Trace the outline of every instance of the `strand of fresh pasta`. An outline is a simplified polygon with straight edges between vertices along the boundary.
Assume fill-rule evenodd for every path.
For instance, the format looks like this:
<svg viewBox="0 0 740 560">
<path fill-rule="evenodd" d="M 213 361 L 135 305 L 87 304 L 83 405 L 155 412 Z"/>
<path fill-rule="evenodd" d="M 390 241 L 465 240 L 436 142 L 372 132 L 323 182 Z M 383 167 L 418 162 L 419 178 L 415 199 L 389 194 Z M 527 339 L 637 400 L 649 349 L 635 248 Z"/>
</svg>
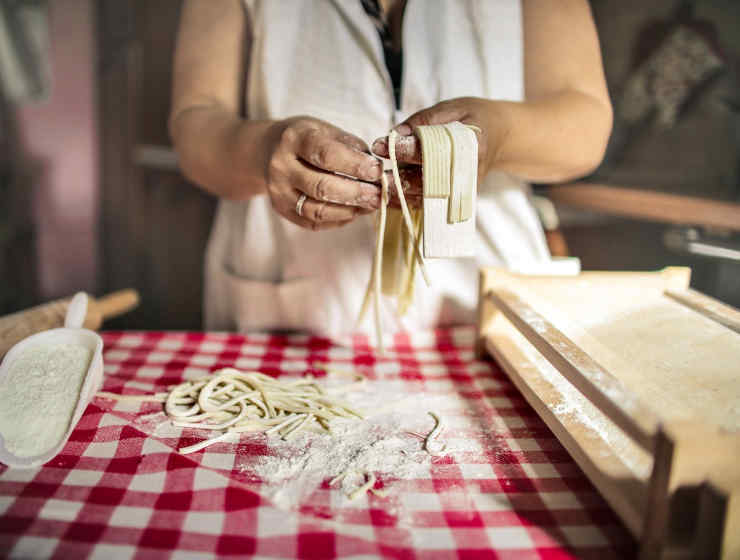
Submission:
<svg viewBox="0 0 740 560">
<path fill-rule="evenodd" d="M 352 492 L 350 493 L 348 497 L 350 501 L 354 500 L 360 496 L 366 494 L 368 490 L 372 489 L 376 482 L 376 477 L 374 473 L 368 473 L 366 482 Z"/>
<path fill-rule="evenodd" d="M 364 480 L 363 484 L 348 494 L 346 495 L 350 501 L 357 499 L 360 496 L 370 492 L 379 497 L 384 498 L 388 496 L 388 492 L 385 490 L 379 490 L 374 488 L 377 478 L 375 474 L 356 470 L 351 468 L 342 472 L 330 480 L 328 484 L 330 487 L 347 477 L 351 473 L 357 473 L 362 474 Z"/>
<path fill-rule="evenodd" d="M 405 225 L 410 239 L 410 243 L 413 244 L 414 253 L 427 286 L 431 286 L 431 283 L 425 265 L 417 243 L 416 234 L 406 202 L 402 186 L 396 154 L 395 146 L 398 134 L 394 129 L 388 134 L 388 148 L 392 171 Z"/>
<path fill-rule="evenodd" d="M 442 428 L 442 424 L 441 420 L 437 414 L 431 411 L 427 413 L 435 420 L 435 425 L 431 432 L 424 438 L 424 448 L 428 453 L 433 454 L 444 451 L 446 445 L 434 440 L 439 434 Z"/>
<path fill-rule="evenodd" d="M 382 252 L 386 226 L 388 195 L 388 182 L 384 172 L 381 176 L 381 204 L 377 220 L 376 229 L 376 245 L 372 263 L 370 279 L 367 286 L 360 312 L 358 316 L 357 325 L 362 322 L 367 312 L 371 298 L 373 299 L 376 334 L 378 348 L 380 353 L 384 352 L 382 336 L 382 322 L 380 314 L 382 271 L 383 257 Z"/>
<path fill-rule="evenodd" d="M 379 353 L 384 353 L 381 314 L 381 294 L 382 268 L 383 256 L 382 252 L 385 230 L 387 213 L 388 193 L 388 182 L 385 173 L 381 174 L 381 197 L 380 216 L 376 244 L 376 256 L 374 262 L 374 277 L 373 281 L 374 293 L 374 310 L 377 342 Z"/>
<path fill-rule="evenodd" d="M 107 399 L 125 402 L 165 402 L 168 394 L 166 393 L 159 393 L 143 395 L 125 395 L 103 391 L 99 391 L 95 396 Z"/>
</svg>

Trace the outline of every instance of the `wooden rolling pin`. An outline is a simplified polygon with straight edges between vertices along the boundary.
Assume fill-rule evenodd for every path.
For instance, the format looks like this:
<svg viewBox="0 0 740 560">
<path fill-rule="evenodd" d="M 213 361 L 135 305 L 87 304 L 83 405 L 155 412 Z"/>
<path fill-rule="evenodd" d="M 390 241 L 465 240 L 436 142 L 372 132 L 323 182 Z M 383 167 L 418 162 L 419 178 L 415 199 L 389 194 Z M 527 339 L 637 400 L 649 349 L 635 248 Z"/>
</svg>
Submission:
<svg viewBox="0 0 740 560">
<path fill-rule="evenodd" d="M 41 331 L 53 328 L 62 327 L 69 302 L 71 297 L 50 302 L 6 316 L 0 317 L 0 359 L 14 344 L 27 337 Z M 112 293 L 99 299 L 89 298 L 88 307 L 84 327 L 93 330 L 99 329 L 104 320 L 118 316 L 131 310 L 139 304 L 139 293 L 131 288 Z"/>
</svg>

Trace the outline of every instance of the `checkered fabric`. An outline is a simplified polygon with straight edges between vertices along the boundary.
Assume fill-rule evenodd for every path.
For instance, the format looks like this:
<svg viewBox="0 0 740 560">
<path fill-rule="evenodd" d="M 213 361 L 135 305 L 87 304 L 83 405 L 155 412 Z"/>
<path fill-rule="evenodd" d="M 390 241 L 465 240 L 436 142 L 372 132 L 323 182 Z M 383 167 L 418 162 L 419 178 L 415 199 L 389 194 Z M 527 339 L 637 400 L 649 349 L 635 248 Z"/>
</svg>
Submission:
<svg viewBox="0 0 740 560">
<path fill-rule="evenodd" d="M 203 439 L 186 428 L 178 438 L 160 437 L 146 420 L 162 413 L 158 403 L 120 403 L 94 398 L 61 454 L 44 466 L 26 471 L 0 466 L 0 556 L 14 558 L 211 558 L 216 557 L 333 558 L 337 557 L 558 559 L 578 557 L 603 560 L 633 556 L 635 543 L 563 448 L 494 363 L 473 360 L 473 329 L 462 328 L 417 335 L 399 335 L 384 357 L 374 356 L 366 339 L 358 338 L 352 347 L 337 347 L 320 338 L 196 333 L 105 332 L 105 391 L 135 394 L 154 392 L 225 366 L 258 370 L 273 375 L 304 372 L 311 362 L 322 361 L 346 370 L 351 367 L 373 378 L 396 378 L 430 393 L 457 391 L 467 404 L 457 417 L 449 416 L 448 437 L 480 438 L 462 458 L 435 457 L 425 478 L 397 481 L 391 487 L 397 508 L 388 508 L 386 499 L 371 495 L 339 506 L 326 482 L 297 510 L 281 511 L 260 495 L 260 483 L 238 466 L 239 458 L 266 453 L 266 447 L 243 435 L 240 443 L 220 443 L 192 455 L 180 455 L 174 449 Z M 486 429 L 466 433 L 462 418 Z"/>
</svg>

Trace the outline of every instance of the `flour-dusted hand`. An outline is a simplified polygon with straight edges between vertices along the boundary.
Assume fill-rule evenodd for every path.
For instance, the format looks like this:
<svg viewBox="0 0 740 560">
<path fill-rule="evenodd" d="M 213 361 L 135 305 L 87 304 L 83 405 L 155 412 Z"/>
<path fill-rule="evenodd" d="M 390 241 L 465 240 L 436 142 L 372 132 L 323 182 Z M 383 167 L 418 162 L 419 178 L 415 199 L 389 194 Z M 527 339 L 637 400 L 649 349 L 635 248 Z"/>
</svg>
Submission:
<svg viewBox="0 0 740 560">
<path fill-rule="evenodd" d="M 380 191 L 377 185 L 382 171 L 382 163 L 368 153 L 366 143 L 357 137 L 321 120 L 309 117 L 296 117 L 275 123 L 268 134 L 268 148 L 265 180 L 267 193 L 275 210 L 293 223 L 312 230 L 319 230 L 341 226 L 351 221 L 359 214 L 377 209 L 380 203 Z"/>
</svg>

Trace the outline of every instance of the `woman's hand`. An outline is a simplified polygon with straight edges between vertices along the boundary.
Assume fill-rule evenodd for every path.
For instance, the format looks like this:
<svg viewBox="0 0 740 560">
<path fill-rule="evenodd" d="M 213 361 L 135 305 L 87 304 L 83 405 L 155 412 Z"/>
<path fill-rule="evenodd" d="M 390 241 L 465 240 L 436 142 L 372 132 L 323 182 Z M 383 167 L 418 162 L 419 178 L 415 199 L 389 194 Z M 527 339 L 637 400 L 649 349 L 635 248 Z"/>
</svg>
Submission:
<svg viewBox="0 0 740 560">
<path fill-rule="evenodd" d="M 362 140 L 323 121 L 306 117 L 297 117 L 284 120 L 243 120 L 240 115 L 243 98 L 242 84 L 247 63 L 244 57 L 249 35 L 243 5 L 237 0 L 214 2 L 192 0 L 184 3 L 175 55 L 173 96 L 169 127 L 182 171 L 190 180 L 219 197 L 245 201 L 260 195 L 268 195 L 276 211 L 292 222 L 309 229 L 323 229 L 341 225 L 353 219 L 357 214 L 377 208 L 380 202 L 380 190 L 375 183 L 379 182 L 382 171 L 381 163 L 367 153 L 368 148 Z M 305 202 L 297 205 L 304 194 Z"/>
<path fill-rule="evenodd" d="M 321 120 L 308 117 L 296 117 L 276 122 L 267 132 L 265 178 L 266 191 L 275 210 L 288 220 L 307 229 L 318 230 L 341 226 L 353 220 L 357 215 L 377 209 L 380 204 L 380 190 L 375 183 L 379 182 L 382 171 L 382 162 L 367 153 L 367 144 L 357 137 Z M 298 203 L 304 194 L 305 198 L 302 204 Z"/>
</svg>

